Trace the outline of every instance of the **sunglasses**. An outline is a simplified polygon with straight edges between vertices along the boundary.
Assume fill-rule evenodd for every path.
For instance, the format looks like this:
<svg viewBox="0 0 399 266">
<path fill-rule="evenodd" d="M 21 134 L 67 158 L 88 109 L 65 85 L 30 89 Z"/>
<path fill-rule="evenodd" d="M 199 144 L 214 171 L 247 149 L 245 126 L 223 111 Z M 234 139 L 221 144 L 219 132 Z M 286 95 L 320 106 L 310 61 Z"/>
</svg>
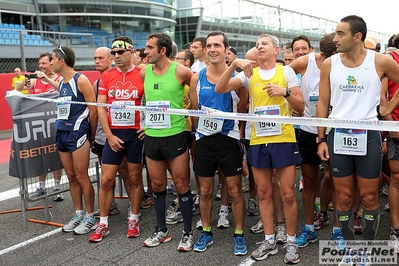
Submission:
<svg viewBox="0 0 399 266">
<path fill-rule="evenodd" d="M 187 60 L 187 58 L 177 57 L 176 56 L 175 60 Z"/>
<path fill-rule="evenodd" d="M 62 45 L 60 45 L 57 49 L 61 51 L 66 58 L 64 59 L 68 59 L 68 57 L 64 51 L 63 52 Z"/>
<path fill-rule="evenodd" d="M 120 50 L 116 51 L 112 51 L 110 52 L 113 57 L 115 54 L 121 55 L 128 51 L 132 51 L 130 50 Z"/>
</svg>

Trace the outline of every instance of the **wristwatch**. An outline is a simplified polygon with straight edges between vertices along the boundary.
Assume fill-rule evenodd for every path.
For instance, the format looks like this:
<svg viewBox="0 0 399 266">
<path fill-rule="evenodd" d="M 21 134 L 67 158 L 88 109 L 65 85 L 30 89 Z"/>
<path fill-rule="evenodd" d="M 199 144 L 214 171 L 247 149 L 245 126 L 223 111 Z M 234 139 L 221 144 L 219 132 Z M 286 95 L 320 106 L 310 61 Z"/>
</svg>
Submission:
<svg viewBox="0 0 399 266">
<path fill-rule="evenodd" d="M 285 98 L 289 97 L 291 95 L 291 91 L 288 87 L 286 90 L 286 95 L 282 96 Z"/>
<path fill-rule="evenodd" d="M 323 142 L 326 142 L 326 138 L 316 137 L 316 143 L 319 144 Z"/>
</svg>

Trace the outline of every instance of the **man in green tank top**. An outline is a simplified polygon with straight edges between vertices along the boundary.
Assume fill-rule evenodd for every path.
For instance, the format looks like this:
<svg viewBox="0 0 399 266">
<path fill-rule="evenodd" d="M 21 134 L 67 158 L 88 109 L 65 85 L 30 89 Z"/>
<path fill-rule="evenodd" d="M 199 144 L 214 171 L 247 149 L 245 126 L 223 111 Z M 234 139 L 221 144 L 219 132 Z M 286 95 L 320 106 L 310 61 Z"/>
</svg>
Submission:
<svg viewBox="0 0 399 266">
<path fill-rule="evenodd" d="M 171 240 L 170 232 L 166 225 L 166 199 L 167 169 L 170 171 L 179 196 L 179 203 L 183 218 L 184 227 L 181 240 L 177 249 L 181 251 L 191 251 L 194 239 L 191 225 L 192 221 L 192 195 L 189 187 L 188 172 L 188 162 L 189 158 L 188 149 L 188 140 L 184 116 L 172 115 L 164 113 L 146 112 L 145 139 L 144 145 L 147 165 L 154 193 L 154 204 L 156 213 L 157 223 L 155 230 L 149 238 L 143 242 L 144 246 L 153 247 Z M 172 49 L 172 42 L 171 37 L 163 33 L 154 33 L 147 38 L 145 53 L 148 59 L 149 64 L 139 72 L 143 80 L 146 100 L 146 106 L 161 108 L 178 108 L 183 109 L 184 85 L 189 85 L 192 73 L 189 69 L 180 64 L 169 60 Z"/>
</svg>

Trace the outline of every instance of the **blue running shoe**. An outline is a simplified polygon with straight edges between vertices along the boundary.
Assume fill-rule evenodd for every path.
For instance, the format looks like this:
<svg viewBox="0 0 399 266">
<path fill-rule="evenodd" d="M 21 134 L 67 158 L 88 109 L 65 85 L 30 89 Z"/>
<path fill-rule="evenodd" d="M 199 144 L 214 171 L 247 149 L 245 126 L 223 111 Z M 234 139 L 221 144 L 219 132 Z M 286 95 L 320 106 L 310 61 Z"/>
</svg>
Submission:
<svg viewBox="0 0 399 266">
<path fill-rule="evenodd" d="M 302 231 L 301 235 L 296 238 L 296 241 L 299 247 L 306 247 L 309 243 L 313 243 L 317 241 L 317 235 L 315 232 L 309 231 L 311 230 L 307 227 L 305 225 L 302 229 Z"/>
<path fill-rule="evenodd" d="M 212 244 L 213 244 L 213 236 L 207 233 L 203 232 L 202 232 L 198 238 L 197 242 L 194 245 L 194 246 L 193 250 L 199 252 L 203 252 L 208 248 L 206 247 Z"/>
<path fill-rule="evenodd" d="M 344 251 L 346 248 L 346 244 L 342 235 L 342 233 L 340 229 L 335 229 L 333 232 L 332 236 L 331 234 L 331 240 L 334 241 L 335 241 L 336 247 L 338 251 Z"/>
<path fill-rule="evenodd" d="M 234 255 L 246 255 L 247 253 L 247 248 L 246 241 L 243 235 L 235 235 L 234 238 Z"/>
</svg>

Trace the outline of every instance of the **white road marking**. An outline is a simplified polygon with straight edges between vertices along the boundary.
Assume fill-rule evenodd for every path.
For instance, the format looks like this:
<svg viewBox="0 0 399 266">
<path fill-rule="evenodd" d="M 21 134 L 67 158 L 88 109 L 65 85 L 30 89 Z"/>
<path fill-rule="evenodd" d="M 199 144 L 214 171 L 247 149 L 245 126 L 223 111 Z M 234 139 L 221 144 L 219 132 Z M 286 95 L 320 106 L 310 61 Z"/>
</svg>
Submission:
<svg viewBox="0 0 399 266">
<path fill-rule="evenodd" d="M 39 240 L 47 237 L 58 233 L 62 231 L 62 228 L 58 228 L 45 234 L 35 237 L 10 247 L 2 250 L 0 250 L 0 256 L 18 249 Z"/>
<path fill-rule="evenodd" d="M 250 266 L 256 262 L 255 260 L 251 259 L 251 256 L 248 257 L 239 264 L 239 266 Z"/>
</svg>

